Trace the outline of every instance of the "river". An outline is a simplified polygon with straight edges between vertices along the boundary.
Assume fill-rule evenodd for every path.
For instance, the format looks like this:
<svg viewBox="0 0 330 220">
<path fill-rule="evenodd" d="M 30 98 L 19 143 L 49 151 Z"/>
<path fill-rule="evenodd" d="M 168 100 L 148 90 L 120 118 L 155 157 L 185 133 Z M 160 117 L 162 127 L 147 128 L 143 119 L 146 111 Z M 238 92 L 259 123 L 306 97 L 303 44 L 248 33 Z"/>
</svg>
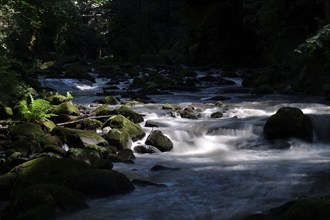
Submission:
<svg viewBox="0 0 330 220">
<path fill-rule="evenodd" d="M 89 208 L 60 218 L 62 220 L 80 219 L 85 220 L 129 219 L 238 219 L 246 214 L 261 212 L 280 205 L 290 200 L 309 196 L 330 194 L 330 141 L 328 135 L 330 128 L 330 107 L 318 97 L 314 97 L 273 94 L 269 95 L 253 95 L 241 89 L 241 78 L 230 78 L 236 84 L 220 86 L 208 83 L 199 85 L 200 92 L 173 92 L 163 95 L 151 95 L 151 103 L 138 105 L 131 108 L 143 115 L 145 120 L 156 120 L 165 126 L 159 129 L 173 141 L 174 147 L 171 152 L 154 154 L 138 154 L 134 164 L 115 163 L 113 169 L 122 172 L 132 179 L 140 179 L 166 185 L 164 186 L 136 186 L 135 190 L 128 194 L 88 201 Z M 267 118 L 283 106 L 291 106 L 298 107 L 312 119 L 315 131 L 313 144 L 294 139 L 284 142 L 269 142 L 263 138 L 263 127 Z M 45 86 L 72 91 L 76 103 L 87 106 L 98 97 L 92 95 L 100 91 L 108 80 L 100 79 L 94 84 L 83 81 L 40 79 Z M 191 104 L 200 111 L 201 118 L 196 120 L 187 119 L 171 115 L 169 110 L 162 109 L 163 103 L 174 103 L 183 107 Z M 223 106 L 214 106 L 210 98 L 217 95 L 223 95 L 229 98 Z M 218 119 L 209 118 L 211 114 L 218 111 L 223 112 L 223 117 Z M 126 89 L 130 81 L 117 84 L 119 90 Z M 150 169 L 156 165 L 160 165 L 170 169 L 155 171 Z M 144 122 L 140 124 L 148 135 L 152 129 L 145 127 Z M 221 76 L 221 70 L 214 70 L 214 76 Z M 132 145 L 144 144 L 144 140 L 140 140 Z M 198 76 L 204 76 L 205 72 L 198 72 Z M 290 147 L 285 149 L 279 149 L 283 145 Z"/>
</svg>

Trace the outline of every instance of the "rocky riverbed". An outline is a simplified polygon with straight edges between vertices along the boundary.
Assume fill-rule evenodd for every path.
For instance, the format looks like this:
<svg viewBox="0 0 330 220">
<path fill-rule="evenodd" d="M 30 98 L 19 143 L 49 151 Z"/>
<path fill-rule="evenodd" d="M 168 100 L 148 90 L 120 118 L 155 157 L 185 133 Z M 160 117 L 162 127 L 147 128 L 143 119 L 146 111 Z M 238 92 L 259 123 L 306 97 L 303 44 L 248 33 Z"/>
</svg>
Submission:
<svg viewBox="0 0 330 220">
<path fill-rule="evenodd" d="M 329 181 L 329 141 L 324 134 L 330 127 L 327 105 L 314 98 L 281 95 L 272 91 L 266 95 L 259 92 L 253 93 L 251 88 L 241 88 L 242 71 L 227 72 L 220 70 L 185 70 L 179 75 L 172 69 L 161 70 L 151 68 L 128 74 L 114 74 L 112 78 L 105 78 L 81 93 L 77 92 L 73 102 L 58 94 L 46 97 L 54 107 L 53 116 L 42 123 L 25 123 L 6 120 L 1 121 L 1 169 L 0 184 L 2 219 L 46 219 L 50 216 L 57 217 L 71 211 L 86 210 L 63 219 L 109 219 L 152 219 L 156 217 L 163 219 L 194 219 L 198 218 L 217 219 L 326 219 L 330 216 L 328 211 L 330 190 L 327 184 L 321 184 Z M 308 197 L 279 206 L 298 197 Z M 43 81 L 45 87 L 53 80 Z M 88 88 L 80 84 L 76 89 Z M 154 205 L 161 201 L 162 208 Z M 257 211 L 262 213 L 247 217 Z M 1 117 L 10 117 L 8 112 Z M 304 215 L 300 210 L 309 210 Z M 262 212 L 277 206 L 268 212 Z M 106 214 L 111 209 L 112 215 Z"/>
</svg>

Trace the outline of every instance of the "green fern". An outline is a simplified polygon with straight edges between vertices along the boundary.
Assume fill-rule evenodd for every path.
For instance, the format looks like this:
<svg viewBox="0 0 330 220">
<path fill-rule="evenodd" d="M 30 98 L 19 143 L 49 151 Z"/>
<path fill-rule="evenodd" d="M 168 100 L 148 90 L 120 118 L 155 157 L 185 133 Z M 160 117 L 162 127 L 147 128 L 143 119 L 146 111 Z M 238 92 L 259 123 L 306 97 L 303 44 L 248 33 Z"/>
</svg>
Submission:
<svg viewBox="0 0 330 220">
<path fill-rule="evenodd" d="M 23 100 L 19 102 L 18 107 L 19 112 L 21 117 L 25 120 L 31 122 L 31 121 L 38 122 L 42 121 L 53 116 L 55 116 L 55 114 L 49 113 L 52 111 L 53 107 L 48 101 L 41 99 L 36 99 L 36 100 L 31 96 L 33 95 L 29 95 L 30 97 L 30 105 L 27 100 Z"/>
</svg>

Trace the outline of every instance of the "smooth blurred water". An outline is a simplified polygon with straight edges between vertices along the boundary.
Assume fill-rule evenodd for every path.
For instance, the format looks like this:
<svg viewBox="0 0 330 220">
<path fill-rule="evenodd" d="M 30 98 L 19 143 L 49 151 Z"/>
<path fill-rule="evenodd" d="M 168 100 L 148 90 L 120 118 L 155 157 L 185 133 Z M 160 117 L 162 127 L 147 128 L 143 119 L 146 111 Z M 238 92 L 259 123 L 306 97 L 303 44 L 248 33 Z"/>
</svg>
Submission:
<svg viewBox="0 0 330 220">
<path fill-rule="evenodd" d="M 168 95 L 152 96 L 153 104 L 143 104 L 135 106 L 134 110 L 144 115 L 145 120 L 155 120 L 163 123 L 167 127 L 153 128 L 160 130 L 173 141 L 174 147 L 172 151 L 167 153 L 136 155 L 135 164 L 126 164 L 116 163 L 113 169 L 124 173 L 131 179 L 141 179 L 166 185 L 166 187 L 152 186 L 142 187 L 138 185 L 132 193 L 89 201 L 89 208 L 60 218 L 64 220 L 79 219 L 94 220 L 117 219 L 233 219 L 237 216 L 266 210 L 279 205 L 290 200 L 306 196 L 330 194 L 330 142 L 328 136 L 330 125 L 330 107 L 320 102 L 315 97 L 289 96 L 274 94 L 253 99 L 247 98 L 250 94 L 226 94 L 232 99 L 225 102 L 224 106 L 218 107 L 208 104 L 207 98 L 219 94 L 224 87 L 205 86 L 197 93 L 172 93 Z M 311 117 L 315 128 L 315 143 L 308 143 L 295 139 L 286 140 L 291 147 L 285 150 L 273 149 L 281 146 L 281 142 L 269 142 L 263 138 L 263 127 L 267 118 L 283 106 L 293 106 L 301 108 L 303 112 Z M 192 103 L 200 112 L 201 118 L 197 120 L 186 119 L 179 117 L 172 117 L 167 110 L 162 110 L 162 103 L 177 103 L 183 107 Z M 151 169 L 155 164 L 177 169 L 158 171 L 152 171 Z M 223 118 L 217 119 L 210 118 L 211 114 L 218 111 L 223 112 Z M 152 129 L 140 124 L 148 135 Z M 144 144 L 145 139 L 135 142 L 132 148 L 137 145 Z M 87 99 L 82 97 L 81 104 L 88 104 Z M 240 80 L 236 80 L 237 84 L 228 87 L 239 87 Z"/>
</svg>

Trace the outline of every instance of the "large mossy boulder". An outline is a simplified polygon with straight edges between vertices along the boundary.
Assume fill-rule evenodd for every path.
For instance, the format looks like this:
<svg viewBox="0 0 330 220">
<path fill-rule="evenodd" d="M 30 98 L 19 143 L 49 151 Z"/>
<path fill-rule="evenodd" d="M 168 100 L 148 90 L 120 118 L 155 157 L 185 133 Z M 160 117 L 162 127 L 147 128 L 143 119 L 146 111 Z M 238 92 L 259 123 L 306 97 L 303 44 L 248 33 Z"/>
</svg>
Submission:
<svg viewBox="0 0 330 220">
<path fill-rule="evenodd" d="M 46 100 L 50 102 L 50 103 L 54 105 L 58 105 L 65 102 L 70 101 L 71 97 L 62 95 L 57 93 L 55 94 L 54 94 L 48 97 L 46 97 Z"/>
<path fill-rule="evenodd" d="M 145 133 L 140 126 L 134 123 L 124 116 L 122 115 L 113 115 L 115 116 L 111 116 L 104 125 L 105 128 L 105 126 L 109 126 L 113 129 L 117 129 L 122 132 L 129 134 L 129 135 L 133 141 L 136 141 L 143 138 L 145 135 Z"/>
<path fill-rule="evenodd" d="M 138 113 L 134 111 L 128 107 L 124 105 L 123 105 L 119 108 L 117 108 L 111 111 L 110 114 L 113 115 L 119 115 L 119 114 L 124 116 L 130 120 L 135 123 L 140 123 L 144 121 L 143 117 Z"/>
<path fill-rule="evenodd" d="M 76 160 L 92 162 L 101 159 L 100 153 L 98 151 L 90 149 L 84 148 L 85 149 L 77 148 L 71 148 L 66 152 L 66 156 L 67 158 Z"/>
<path fill-rule="evenodd" d="M 46 158 L 39 158 L 31 160 L 16 167 L 8 173 L 0 177 L 0 180 L 8 184 L 0 184 L 0 192 L 7 190 L 11 191 L 17 188 L 23 189 L 30 186 L 41 183 L 49 183 L 64 186 L 81 193 L 88 197 L 101 197 L 124 193 L 132 191 L 134 187 L 126 176 L 118 172 L 110 170 L 100 169 L 93 169 L 86 163 L 81 161 L 68 159 Z M 13 177 L 16 184 L 16 188 L 13 183 L 11 186 L 9 184 L 13 182 Z"/>
<path fill-rule="evenodd" d="M 119 150 L 128 149 L 131 147 L 132 143 L 131 137 L 130 136 L 127 132 L 116 129 L 112 129 L 107 133 L 105 137 L 108 142 Z"/>
<path fill-rule="evenodd" d="M 120 103 L 118 99 L 114 96 L 107 96 L 103 98 L 99 101 L 99 103 L 109 105 L 118 105 Z"/>
<path fill-rule="evenodd" d="M 312 123 L 309 117 L 304 114 L 299 108 L 293 107 L 282 107 L 273 115 L 267 120 L 264 129 L 264 134 L 267 139 L 289 138 L 293 137 L 294 138 L 298 138 L 306 141 L 313 142 L 313 128 Z"/>
<path fill-rule="evenodd" d="M 24 156 L 28 156 L 31 154 L 39 153 L 43 150 L 41 146 L 45 143 L 46 139 L 46 135 L 39 124 L 29 123 L 23 123 L 25 124 L 20 124 L 13 126 L 9 128 L 9 134 L 13 137 L 13 141 L 12 142 L 9 146 L 9 148 L 22 153 Z"/>
<path fill-rule="evenodd" d="M 330 196 L 322 196 L 318 197 L 313 197 L 300 199 L 288 202 L 276 208 L 270 210 L 265 213 L 256 214 L 243 219 L 245 220 L 271 220 L 275 219 L 288 220 L 326 220 L 330 219 Z"/>
<path fill-rule="evenodd" d="M 160 131 L 158 130 L 154 130 L 156 131 L 152 131 L 150 135 L 148 137 L 145 143 L 148 145 L 154 146 L 155 147 L 162 152 L 171 151 L 173 147 L 173 144 L 171 140 L 167 137 Z"/>
<path fill-rule="evenodd" d="M 94 111 L 94 112 L 96 116 L 100 116 L 111 115 L 112 113 L 112 111 L 108 105 L 103 104 L 103 105 L 98 106 Z"/>
<path fill-rule="evenodd" d="M 23 123 L 25 124 L 20 124 L 10 127 L 9 130 L 10 135 L 15 136 L 23 136 L 35 138 L 37 139 L 44 136 L 45 134 L 40 125 L 39 124 L 29 123 Z"/>
<path fill-rule="evenodd" d="M 94 132 L 90 131 L 86 131 L 77 129 L 67 128 L 66 128 L 58 126 L 52 130 L 52 134 L 57 136 L 60 137 L 63 142 L 67 144 L 71 148 L 83 148 L 93 144 L 101 146 L 107 146 L 108 142 L 102 137 L 98 134 Z"/>
<path fill-rule="evenodd" d="M 55 107 L 53 111 L 54 114 L 59 115 L 72 115 L 76 116 L 80 114 L 80 112 L 77 106 L 72 103 L 71 101 L 67 101 L 67 102 L 62 103 L 56 106 Z"/>
<path fill-rule="evenodd" d="M 49 184 L 41 183 L 26 188 L 16 195 L 15 202 L 11 203 L 11 207 L 7 210 L 9 210 L 4 219 L 23 219 L 40 220 L 49 219 L 58 215 L 82 209 L 87 208 L 84 196 L 80 193 L 76 191 L 70 189 L 66 187 L 53 184 Z"/>
</svg>

